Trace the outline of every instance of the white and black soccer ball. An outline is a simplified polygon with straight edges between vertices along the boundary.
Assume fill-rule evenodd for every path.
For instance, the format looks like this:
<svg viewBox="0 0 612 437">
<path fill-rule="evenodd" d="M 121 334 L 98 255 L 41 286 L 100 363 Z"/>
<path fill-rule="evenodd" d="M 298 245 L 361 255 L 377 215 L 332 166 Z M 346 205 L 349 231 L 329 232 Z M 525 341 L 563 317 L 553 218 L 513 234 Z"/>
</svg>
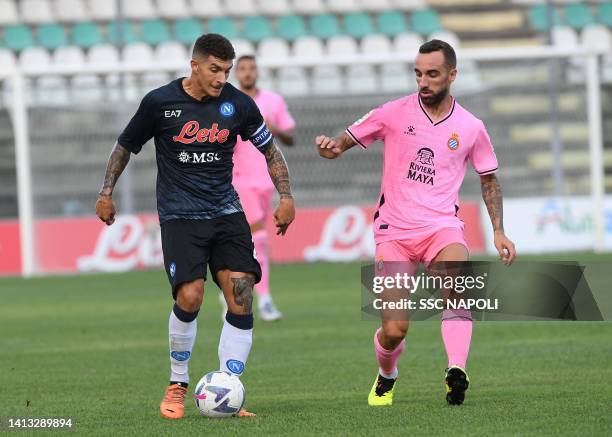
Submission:
<svg viewBox="0 0 612 437">
<path fill-rule="evenodd" d="M 215 418 L 230 417 L 238 413 L 244 404 L 245 398 L 245 390 L 243 385 L 238 377 L 229 373 L 222 371 L 214 371 L 208 373 L 202 377 L 196 386 L 194 396 L 196 405 L 202 415 Z"/>
</svg>

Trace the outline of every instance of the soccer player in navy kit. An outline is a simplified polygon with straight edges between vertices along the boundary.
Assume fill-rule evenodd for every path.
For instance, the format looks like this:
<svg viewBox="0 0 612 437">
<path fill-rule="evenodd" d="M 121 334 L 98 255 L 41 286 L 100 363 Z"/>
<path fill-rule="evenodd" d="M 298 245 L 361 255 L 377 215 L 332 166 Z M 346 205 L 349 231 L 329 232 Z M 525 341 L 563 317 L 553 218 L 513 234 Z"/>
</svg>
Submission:
<svg viewBox="0 0 612 437">
<path fill-rule="evenodd" d="M 118 139 L 108 161 L 104 183 L 96 203 L 97 216 L 108 225 L 113 224 L 116 211 L 112 198 L 112 193 L 117 180 L 127 164 L 132 153 L 137 154 L 150 138 L 154 138 L 158 170 L 157 183 L 157 204 L 161 228 L 165 268 L 175 301 L 169 320 L 169 337 L 171 370 L 170 383 L 160 406 L 162 416 L 172 419 L 183 418 L 185 397 L 189 380 L 188 365 L 196 335 L 196 318 L 203 299 L 207 263 L 217 285 L 222 289 L 228 308 L 219 342 L 220 369 L 238 376 L 243 373 L 252 342 L 253 317 L 252 313 L 253 287 L 260 280 L 261 270 L 255 256 L 251 234 L 237 194 L 232 185 L 232 157 L 237 135 L 251 141 L 265 156 L 271 178 L 280 196 L 279 205 L 274 214 L 278 234 L 284 235 L 295 215 L 286 163 L 253 100 L 227 82 L 235 54 L 231 43 L 221 35 L 205 34 L 195 42 L 191 63 L 191 77 L 178 79 L 148 93 L 143 99 L 136 113 Z M 254 415 L 241 409 L 237 416 Z"/>
</svg>

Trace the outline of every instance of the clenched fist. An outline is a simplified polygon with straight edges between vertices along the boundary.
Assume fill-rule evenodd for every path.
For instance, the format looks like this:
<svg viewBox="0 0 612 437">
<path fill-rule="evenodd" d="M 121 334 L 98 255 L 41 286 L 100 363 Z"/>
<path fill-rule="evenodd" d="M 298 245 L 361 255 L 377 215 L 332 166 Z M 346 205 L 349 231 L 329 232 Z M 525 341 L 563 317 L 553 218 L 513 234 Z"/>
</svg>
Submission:
<svg viewBox="0 0 612 437">
<path fill-rule="evenodd" d="M 334 159 L 340 156 L 343 151 L 336 142 L 334 138 L 328 137 L 324 135 L 320 135 L 315 138 L 315 144 L 320 156 L 329 159 Z"/>
<path fill-rule="evenodd" d="M 113 224 L 115 220 L 116 208 L 111 195 L 99 195 L 95 205 L 96 215 L 104 222 L 108 225 Z"/>
</svg>

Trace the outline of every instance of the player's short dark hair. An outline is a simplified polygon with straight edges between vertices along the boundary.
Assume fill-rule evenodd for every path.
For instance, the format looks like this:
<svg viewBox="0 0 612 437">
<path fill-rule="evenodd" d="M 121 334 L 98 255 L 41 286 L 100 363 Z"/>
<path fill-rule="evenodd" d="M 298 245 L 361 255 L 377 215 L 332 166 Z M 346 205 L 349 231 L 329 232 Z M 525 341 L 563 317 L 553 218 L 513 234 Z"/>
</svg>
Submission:
<svg viewBox="0 0 612 437">
<path fill-rule="evenodd" d="M 248 55 L 243 55 L 238 58 L 236 62 L 236 66 L 238 66 L 242 61 L 249 60 L 256 62 L 256 58 L 254 55 L 250 55 L 246 54 Z"/>
<path fill-rule="evenodd" d="M 456 58 L 456 54 L 454 50 L 451 45 L 444 41 L 436 39 L 433 39 L 421 45 L 418 52 L 424 54 L 440 51 L 444 54 L 445 64 L 449 70 L 456 68 L 457 62 Z"/>
<path fill-rule="evenodd" d="M 201 57 L 213 56 L 224 61 L 229 60 L 233 60 L 235 57 L 235 51 L 230 41 L 222 35 L 213 33 L 201 35 L 195 42 L 192 55 L 194 58 Z"/>
</svg>

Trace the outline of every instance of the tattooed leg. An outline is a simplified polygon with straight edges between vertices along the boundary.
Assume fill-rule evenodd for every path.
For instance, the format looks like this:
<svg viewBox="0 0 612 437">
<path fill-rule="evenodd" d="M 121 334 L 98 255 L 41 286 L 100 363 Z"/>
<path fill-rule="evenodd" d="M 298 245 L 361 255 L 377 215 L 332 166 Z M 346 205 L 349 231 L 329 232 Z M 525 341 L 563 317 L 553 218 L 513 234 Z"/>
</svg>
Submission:
<svg viewBox="0 0 612 437">
<path fill-rule="evenodd" d="M 252 313 L 253 289 L 255 281 L 252 276 L 243 276 L 245 277 L 231 278 L 233 285 L 233 291 L 234 303 L 242 308 L 242 314 L 248 314 Z"/>
</svg>

